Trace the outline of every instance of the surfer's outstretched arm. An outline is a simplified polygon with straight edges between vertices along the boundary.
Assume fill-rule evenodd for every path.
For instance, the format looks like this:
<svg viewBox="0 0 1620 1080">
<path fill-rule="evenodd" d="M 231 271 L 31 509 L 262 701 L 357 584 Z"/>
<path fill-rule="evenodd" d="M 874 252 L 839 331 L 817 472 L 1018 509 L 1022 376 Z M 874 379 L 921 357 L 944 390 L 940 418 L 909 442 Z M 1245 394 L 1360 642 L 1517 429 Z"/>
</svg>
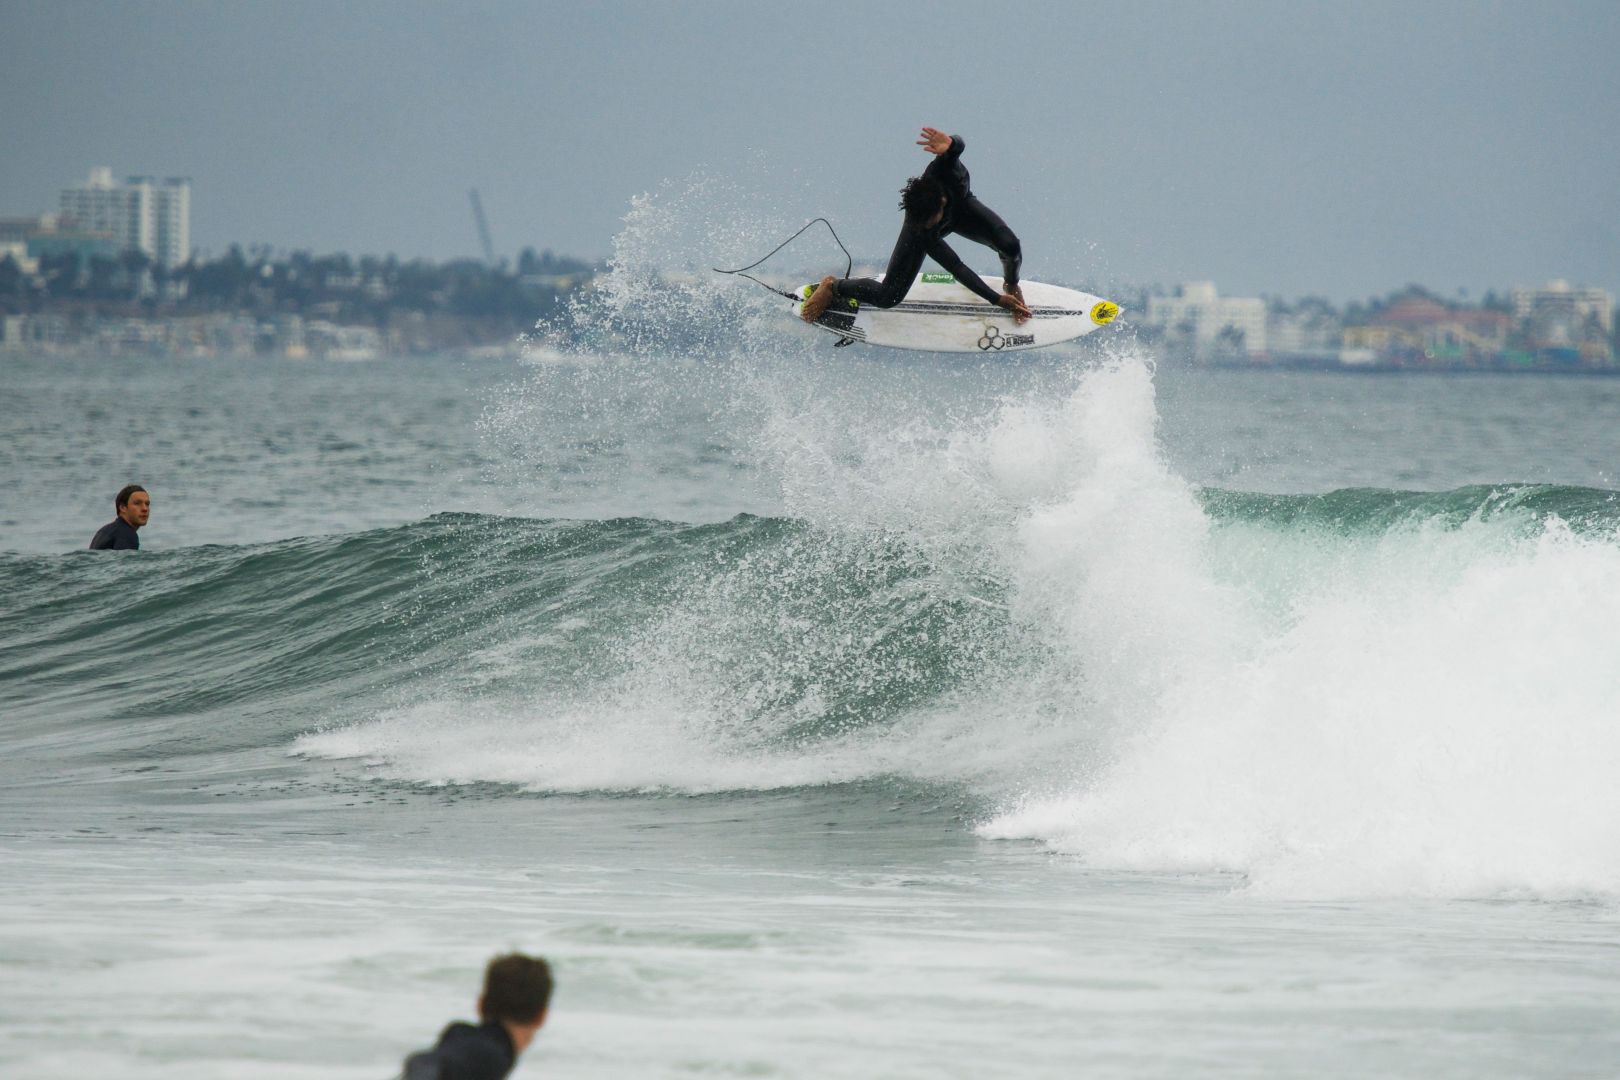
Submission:
<svg viewBox="0 0 1620 1080">
<path fill-rule="evenodd" d="M 988 286 L 974 271 L 970 269 L 944 240 L 936 237 L 929 240 L 926 246 L 926 254 L 944 269 L 955 277 L 958 282 L 993 305 L 998 302 L 999 294 Z"/>
</svg>

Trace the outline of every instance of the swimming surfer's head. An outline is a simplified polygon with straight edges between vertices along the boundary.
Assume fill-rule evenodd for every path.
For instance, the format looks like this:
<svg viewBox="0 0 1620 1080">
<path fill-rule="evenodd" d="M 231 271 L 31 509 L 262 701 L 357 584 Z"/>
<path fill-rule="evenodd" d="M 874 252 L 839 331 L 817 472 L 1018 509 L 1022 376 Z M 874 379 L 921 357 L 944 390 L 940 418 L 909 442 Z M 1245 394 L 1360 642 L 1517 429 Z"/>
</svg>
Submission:
<svg viewBox="0 0 1620 1080">
<path fill-rule="evenodd" d="M 482 1019 L 501 1023 L 512 1037 L 515 1049 L 521 1053 L 532 1040 L 545 1019 L 553 984 L 550 968 L 545 959 L 514 953 L 493 958 L 486 969 L 484 989 L 479 1001 L 479 1012 Z"/>
<path fill-rule="evenodd" d="M 117 515 L 133 527 L 138 529 L 147 523 L 150 512 L 150 498 L 144 487 L 136 484 L 128 484 L 115 495 L 115 508 Z"/>
<path fill-rule="evenodd" d="M 927 175 L 910 178 L 901 190 L 901 207 L 905 213 L 905 219 L 908 224 L 924 226 L 932 225 L 945 208 L 946 193 L 942 183 Z"/>
</svg>

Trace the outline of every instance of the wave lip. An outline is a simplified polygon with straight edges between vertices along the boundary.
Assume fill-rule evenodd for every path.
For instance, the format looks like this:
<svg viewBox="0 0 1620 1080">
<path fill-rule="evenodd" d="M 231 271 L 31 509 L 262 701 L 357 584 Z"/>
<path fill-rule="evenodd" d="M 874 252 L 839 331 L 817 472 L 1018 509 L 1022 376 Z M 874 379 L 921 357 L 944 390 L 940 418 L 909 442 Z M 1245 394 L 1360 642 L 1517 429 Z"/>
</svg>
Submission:
<svg viewBox="0 0 1620 1080">
<path fill-rule="evenodd" d="M 1208 489 L 1201 493 L 1205 510 L 1217 521 L 1243 521 L 1281 528 L 1329 530 L 1343 534 L 1380 534 L 1406 525 L 1445 525 L 1458 528 L 1472 521 L 1516 521 L 1532 532 L 1550 517 L 1556 517 L 1577 532 L 1596 536 L 1613 535 L 1620 527 L 1620 492 L 1572 486 L 1544 484 L 1498 484 L 1469 486 L 1445 491 L 1406 491 L 1355 487 L 1308 495 L 1281 495 Z"/>
</svg>

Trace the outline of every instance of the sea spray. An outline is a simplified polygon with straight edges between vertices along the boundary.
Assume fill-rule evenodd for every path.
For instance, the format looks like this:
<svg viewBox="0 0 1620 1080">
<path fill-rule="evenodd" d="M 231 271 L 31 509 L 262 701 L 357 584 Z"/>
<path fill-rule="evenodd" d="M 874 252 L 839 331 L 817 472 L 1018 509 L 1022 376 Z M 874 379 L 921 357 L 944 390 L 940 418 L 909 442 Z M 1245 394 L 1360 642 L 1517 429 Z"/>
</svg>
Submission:
<svg viewBox="0 0 1620 1080">
<path fill-rule="evenodd" d="M 1152 451 L 1151 376 L 1141 361 L 1131 358 L 1080 374 L 1058 402 L 1011 398 L 943 429 L 851 428 L 830 411 L 792 413 L 780 426 L 823 452 L 784 459 L 779 477 L 808 519 L 792 524 L 739 520 L 724 527 L 662 534 L 678 548 L 658 552 L 657 584 L 638 584 L 648 606 L 594 645 L 593 681 L 564 693 L 549 685 L 492 710 L 484 686 L 465 711 L 479 718 L 453 757 L 442 756 L 431 725 L 456 713 L 454 701 L 433 701 L 392 714 L 374 743 L 394 775 L 436 780 L 492 778 L 569 791 L 592 786 L 692 790 L 840 781 L 889 775 L 967 784 L 975 799 L 1051 769 L 1055 781 L 1083 773 L 1097 757 L 1095 744 L 1128 707 L 1074 660 L 1091 623 L 1069 619 L 1077 589 L 1112 604 L 1118 590 L 1143 620 L 1128 648 L 1138 654 L 1190 655 L 1157 641 L 1179 623 L 1138 603 L 1141 576 L 1150 570 L 1174 590 L 1166 569 L 1185 521 L 1202 522 L 1192 490 L 1167 472 Z M 1071 514 L 1082 495 L 1108 516 L 1056 561 L 1039 533 Z M 491 724 L 522 732 L 546 751 L 523 758 Z M 323 752 L 364 753 L 350 736 L 310 742 Z M 841 462 L 840 470 L 789 471 L 788 461 Z M 935 486 L 922 481 L 944 458 L 954 482 Z M 1140 557 L 1153 542 L 1163 545 L 1160 557 Z M 1127 437 L 1144 451 L 1121 450 Z M 1198 632 L 1219 639 L 1214 623 Z"/>
</svg>

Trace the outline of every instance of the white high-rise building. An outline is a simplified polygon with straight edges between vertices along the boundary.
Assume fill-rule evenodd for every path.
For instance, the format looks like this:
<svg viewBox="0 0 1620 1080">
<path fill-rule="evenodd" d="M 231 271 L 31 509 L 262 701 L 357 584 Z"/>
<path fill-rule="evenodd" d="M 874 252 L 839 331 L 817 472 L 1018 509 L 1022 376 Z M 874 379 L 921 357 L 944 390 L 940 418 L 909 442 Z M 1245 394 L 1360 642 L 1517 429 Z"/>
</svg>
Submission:
<svg viewBox="0 0 1620 1080">
<path fill-rule="evenodd" d="M 111 233 L 123 249 L 141 250 L 166 269 L 184 263 L 190 255 L 189 228 L 190 180 L 172 177 L 160 183 L 151 177 L 133 177 L 123 184 L 115 183 L 110 167 L 93 167 L 85 185 L 61 189 L 60 214 L 80 228 Z"/>
<path fill-rule="evenodd" d="M 189 259 L 191 251 L 189 229 L 191 186 L 188 178 L 167 178 L 160 186 L 154 182 L 152 186 L 153 226 L 151 254 L 157 263 L 166 268 L 178 267 Z"/>
</svg>

